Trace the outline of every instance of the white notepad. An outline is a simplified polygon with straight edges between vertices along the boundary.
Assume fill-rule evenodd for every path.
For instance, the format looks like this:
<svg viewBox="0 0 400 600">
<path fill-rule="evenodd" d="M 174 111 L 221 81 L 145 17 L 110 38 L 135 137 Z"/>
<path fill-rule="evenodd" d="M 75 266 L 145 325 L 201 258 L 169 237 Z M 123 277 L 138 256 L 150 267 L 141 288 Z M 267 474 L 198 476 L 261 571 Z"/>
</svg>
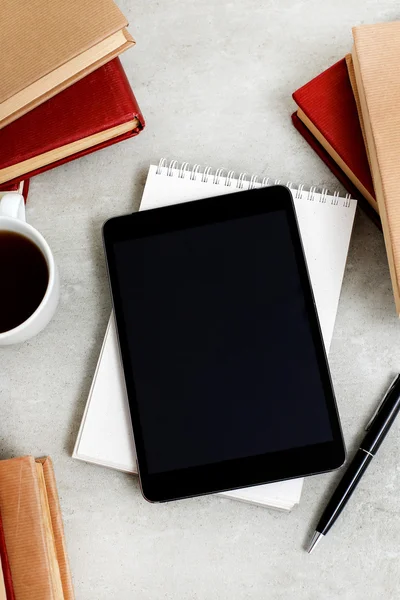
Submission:
<svg viewBox="0 0 400 600">
<path fill-rule="evenodd" d="M 342 198 L 336 193 L 330 196 L 326 190 L 318 192 L 314 189 L 305 192 L 302 185 L 292 190 L 294 201 L 326 350 L 329 352 L 357 202 L 348 197 Z M 111 315 L 73 455 L 74 458 L 132 473 L 137 473 L 134 441 L 114 319 Z M 225 194 L 235 191 L 279 183 L 265 178 L 260 182 L 257 177 L 248 178 L 242 174 L 236 179 L 233 172 L 213 171 L 195 166 L 190 170 L 185 162 L 179 168 L 175 160 L 168 166 L 162 160 L 159 166 L 150 166 L 140 210 L 145 210 L 172 204 Z M 220 494 L 226 497 L 260 505 L 289 510 L 300 501 L 303 478 L 288 481 L 241 489 Z"/>
</svg>

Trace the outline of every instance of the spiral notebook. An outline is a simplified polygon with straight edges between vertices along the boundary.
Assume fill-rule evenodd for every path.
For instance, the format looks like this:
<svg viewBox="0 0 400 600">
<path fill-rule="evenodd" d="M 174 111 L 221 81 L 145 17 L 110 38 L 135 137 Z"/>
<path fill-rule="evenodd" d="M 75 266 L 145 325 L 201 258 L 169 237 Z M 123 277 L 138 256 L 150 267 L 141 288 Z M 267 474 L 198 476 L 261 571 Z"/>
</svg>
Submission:
<svg viewBox="0 0 400 600">
<path fill-rule="evenodd" d="M 329 352 L 356 207 L 356 201 L 347 196 L 341 198 L 338 193 L 331 194 L 325 189 L 318 192 L 315 187 L 306 191 L 303 185 L 295 187 L 288 183 L 292 192 L 326 349 Z M 114 319 L 111 315 L 91 389 L 73 454 L 74 458 L 132 473 L 137 473 L 134 442 Z M 213 170 L 208 167 L 203 169 L 196 165 L 190 169 L 186 162 L 179 165 L 175 160 L 168 164 L 163 159 L 159 165 L 150 167 L 143 195 L 140 209 L 145 210 L 167 205 L 280 183 L 279 181 L 240 174 L 236 179 L 233 171 Z M 292 509 L 300 501 L 303 479 L 292 480 L 222 493 L 221 496 L 259 505 L 288 510 Z"/>
</svg>

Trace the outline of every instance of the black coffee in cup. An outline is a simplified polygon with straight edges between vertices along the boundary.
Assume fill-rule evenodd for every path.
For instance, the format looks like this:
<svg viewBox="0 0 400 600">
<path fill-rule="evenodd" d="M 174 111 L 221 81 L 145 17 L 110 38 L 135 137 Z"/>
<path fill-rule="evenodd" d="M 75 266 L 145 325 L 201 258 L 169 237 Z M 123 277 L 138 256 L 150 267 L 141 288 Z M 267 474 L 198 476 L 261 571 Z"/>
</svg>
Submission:
<svg viewBox="0 0 400 600">
<path fill-rule="evenodd" d="M 0 230 L 0 280 L 1 284 L 0 295 L 0 334 L 8 331 L 18 326 L 27 320 L 36 310 L 41 303 L 47 290 L 49 275 L 46 259 L 40 249 L 29 239 L 23 235 L 9 231 Z"/>
</svg>

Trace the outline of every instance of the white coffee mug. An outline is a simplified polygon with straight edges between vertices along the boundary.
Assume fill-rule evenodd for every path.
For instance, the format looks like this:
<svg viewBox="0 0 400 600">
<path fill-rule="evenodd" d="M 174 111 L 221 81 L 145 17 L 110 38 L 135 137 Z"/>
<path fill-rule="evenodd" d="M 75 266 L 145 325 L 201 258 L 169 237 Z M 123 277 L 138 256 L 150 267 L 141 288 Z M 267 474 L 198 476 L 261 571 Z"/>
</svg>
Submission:
<svg viewBox="0 0 400 600">
<path fill-rule="evenodd" d="M 12 192 L 4 194 L 0 201 L 0 231 L 8 231 L 18 233 L 26 237 L 30 240 L 39 248 L 46 260 L 49 275 L 47 288 L 44 297 L 39 305 L 32 315 L 25 321 L 11 330 L 0 333 L 0 346 L 9 345 L 26 341 L 40 332 L 49 322 L 52 318 L 57 308 L 59 297 L 59 277 L 52 253 L 47 243 L 41 234 L 34 228 L 25 221 L 25 206 L 23 196 L 15 192 Z M 1 292 L 6 295 L 6 289 Z"/>
</svg>

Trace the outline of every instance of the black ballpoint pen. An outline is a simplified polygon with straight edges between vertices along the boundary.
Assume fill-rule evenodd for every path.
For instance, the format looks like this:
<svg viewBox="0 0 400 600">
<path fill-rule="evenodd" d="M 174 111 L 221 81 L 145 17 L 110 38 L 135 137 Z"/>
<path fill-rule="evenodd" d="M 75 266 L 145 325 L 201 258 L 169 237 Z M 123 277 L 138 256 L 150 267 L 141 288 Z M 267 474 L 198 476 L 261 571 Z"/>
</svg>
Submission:
<svg viewBox="0 0 400 600">
<path fill-rule="evenodd" d="M 312 552 L 316 545 L 328 532 L 342 511 L 368 466 L 372 460 L 394 421 L 400 409 L 400 373 L 395 378 L 372 417 L 366 428 L 367 432 L 357 452 L 349 465 L 328 503 L 319 521 L 307 552 Z"/>
</svg>

